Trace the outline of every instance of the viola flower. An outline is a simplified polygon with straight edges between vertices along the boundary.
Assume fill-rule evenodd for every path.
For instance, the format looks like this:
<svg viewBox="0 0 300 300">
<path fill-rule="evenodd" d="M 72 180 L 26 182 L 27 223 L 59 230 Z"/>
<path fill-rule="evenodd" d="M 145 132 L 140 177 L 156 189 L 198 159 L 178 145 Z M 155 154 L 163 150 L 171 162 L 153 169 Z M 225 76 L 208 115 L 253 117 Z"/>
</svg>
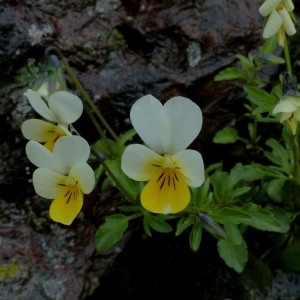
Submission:
<svg viewBox="0 0 300 300">
<path fill-rule="evenodd" d="M 285 34 L 290 36 L 295 34 L 296 32 L 295 26 L 293 22 L 292 17 L 293 17 L 292 12 L 294 9 L 294 5 L 292 0 L 267 0 L 260 6 L 259 10 L 260 14 L 265 17 L 268 17 L 265 26 L 263 33 L 263 38 L 269 38 L 277 34 L 278 44 L 283 47 L 284 46 Z"/>
<path fill-rule="evenodd" d="M 38 93 L 30 89 L 29 88 L 25 94 L 34 110 L 48 121 L 37 119 L 32 119 L 24 121 L 21 127 L 21 130 L 25 138 L 29 140 L 33 140 L 44 144 L 44 146 L 52 152 L 55 142 L 62 136 L 72 135 L 69 130 L 69 125 L 76 121 L 81 115 L 83 111 L 83 105 L 81 100 L 77 96 L 65 91 L 58 91 L 49 96 L 48 104 L 40 97 Z"/>
<path fill-rule="evenodd" d="M 90 148 L 86 140 L 79 136 L 63 136 L 55 144 L 52 152 L 36 141 L 29 141 L 26 146 L 26 153 L 29 159 L 34 165 L 38 167 L 33 174 L 33 185 L 37 194 L 47 199 L 53 199 L 50 208 L 49 213 L 52 220 L 66 225 L 70 225 L 79 213 L 83 204 L 83 194 L 88 194 L 93 190 L 95 183 L 95 178 L 93 170 L 87 163 L 90 153 Z"/>
<path fill-rule="evenodd" d="M 281 124 L 285 121 L 287 121 L 292 131 L 293 135 L 295 135 L 296 134 L 298 122 L 300 121 L 300 96 L 293 95 L 289 95 L 287 94 L 277 103 L 272 112 L 272 114 L 282 113 L 280 119 Z"/>
<path fill-rule="evenodd" d="M 140 198 L 142 206 L 150 212 L 167 214 L 170 213 L 176 213 L 186 208 L 189 203 L 191 197 L 189 187 L 199 187 L 204 181 L 204 166 L 202 157 L 200 153 L 194 150 L 186 149 L 198 135 L 202 126 L 202 113 L 199 107 L 195 103 L 188 99 L 183 97 L 176 97 L 172 98 L 162 105 L 160 101 L 150 95 L 146 95 L 135 102 L 130 113 L 130 118 L 133 126 L 138 134 L 148 147 L 140 144 L 133 144 L 126 147 L 121 159 L 121 167 L 124 173 L 129 177 L 137 181 L 148 181 L 141 192 Z"/>
</svg>

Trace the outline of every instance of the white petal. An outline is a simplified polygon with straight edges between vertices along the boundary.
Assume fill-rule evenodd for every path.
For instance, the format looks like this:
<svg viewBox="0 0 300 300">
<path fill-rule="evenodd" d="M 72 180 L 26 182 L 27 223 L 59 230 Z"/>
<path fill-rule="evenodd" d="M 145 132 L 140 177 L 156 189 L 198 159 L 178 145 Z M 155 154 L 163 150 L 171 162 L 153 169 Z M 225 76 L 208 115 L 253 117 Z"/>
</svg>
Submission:
<svg viewBox="0 0 300 300">
<path fill-rule="evenodd" d="M 81 190 L 84 194 L 89 194 L 93 189 L 95 185 L 95 178 L 93 169 L 86 163 L 84 162 L 79 162 L 72 167 L 69 173 L 69 177 L 70 176 L 77 179 Z"/>
<path fill-rule="evenodd" d="M 200 153 L 194 150 L 193 150 L 187 149 L 189 150 L 184 150 L 174 155 L 173 157 L 177 164 L 180 166 L 181 170 L 187 181 L 187 184 L 192 187 L 198 187 L 204 182 L 205 178 L 204 165 L 202 157 Z"/>
<path fill-rule="evenodd" d="M 53 151 L 54 156 L 56 161 L 65 166 L 67 173 L 75 163 L 80 162 L 85 162 L 88 160 L 90 153 L 90 148 L 88 142 L 83 138 L 79 136 L 64 136 L 59 138 L 55 144 Z"/>
<path fill-rule="evenodd" d="M 293 113 L 292 112 L 288 112 L 288 113 L 283 112 L 280 117 L 280 122 L 282 123 L 287 120 L 291 117 Z"/>
<path fill-rule="evenodd" d="M 270 14 L 278 5 L 282 0 L 267 0 L 261 5 L 259 9 L 259 13 L 263 16 L 266 16 Z"/>
<path fill-rule="evenodd" d="M 56 120 L 54 116 L 49 109 L 44 100 L 40 97 L 38 93 L 30 89 L 29 88 L 25 94 L 34 110 L 44 118 L 49 121 L 56 122 Z"/>
<path fill-rule="evenodd" d="M 51 152 L 42 145 L 35 141 L 29 141 L 26 146 L 25 150 L 28 158 L 35 166 L 42 168 L 47 168 L 57 172 L 60 173 L 63 171 L 59 162 L 55 161 L 54 157 L 52 152 Z"/>
<path fill-rule="evenodd" d="M 170 136 L 165 141 L 162 135 L 162 142 L 165 153 L 176 153 L 187 148 L 198 135 L 201 129 L 202 125 L 202 114 L 201 110 L 198 105 L 189 99 L 182 97 L 178 96 L 170 99 L 164 106 L 165 114 L 169 117 L 166 119 L 170 120 Z"/>
<path fill-rule="evenodd" d="M 133 144 L 128 146 L 127 146 L 122 156 L 121 161 L 121 167 L 123 171 L 126 175 L 132 179 L 139 181 L 145 181 L 150 180 L 159 169 L 159 166 L 154 166 L 164 161 L 164 158 L 150 149 L 142 145 L 138 144 Z"/>
<path fill-rule="evenodd" d="M 202 122 L 202 114 L 200 108 L 195 103 L 188 99 L 183 97 L 175 97 L 166 102 L 164 106 L 157 99 L 150 95 L 146 95 L 138 100 L 133 106 L 131 110 L 130 117 L 133 125 L 137 132 L 145 143 L 156 152 L 162 154 L 167 153 L 171 154 L 182 150 L 189 146 L 191 142 L 195 139 L 201 130 Z"/>
<path fill-rule="evenodd" d="M 51 112 L 55 117 L 58 122 L 62 123 L 66 123 L 70 124 L 76 121 L 81 115 L 83 111 L 83 105 L 81 99 L 75 95 L 72 94 L 68 92 L 63 91 L 59 91 L 52 94 L 49 99 L 48 104 L 49 102 L 49 108 Z"/>
<path fill-rule="evenodd" d="M 273 11 L 269 17 L 264 28 L 263 35 L 264 38 L 269 38 L 276 34 L 282 24 L 282 20 L 279 14 L 276 10 L 273 10 Z"/>
<path fill-rule="evenodd" d="M 56 172 L 51 170 L 42 168 L 39 168 L 33 172 L 33 182 L 34 188 L 36 193 L 42 197 L 48 199 L 53 199 L 57 197 L 60 193 L 63 188 L 62 183 L 63 185 L 66 181 L 67 177 Z"/>
<path fill-rule="evenodd" d="M 283 9 L 279 11 L 279 13 L 282 19 L 283 24 L 287 34 L 290 36 L 295 34 L 296 32 L 296 30 L 293 22 L 288 11 L 285 9 Z"/>
<path fill-rule="evenodd" d="M 287 100 L 282 100 L 277 103 L 272 112 L 272 114 L 276 114 L 282 112 L 291 112 L 295 111 L 298 107 L 291 101 Z"/>
<path fill-rule="evenodd" d="M 21 125 L 21 130 L 24 137 L 29 140 L 33 140 L 39 142 L 46 142 L 56 129 L 56 125 L 53 124 L 39 119 L 31 119 L 23 122 L 22 127 Z"/>
<path fill-rule="evenodd" d="M 161 132 L 162 128 L 161 115 L 163 112 L 163 106 L 160 101 L 151 95 L 146 95 L 141 98 L 134 103 L 131 109 L 130 114 L 130 118 L 133 126 L 143 141 L 153 150 L 158 153 L 163 153 L 164 151 L 161 144 Z"/>
<path fill-rule="evenodd" d="M 283 0 L 285 8 L 286 8 L 288 12 L 290 12 L 294 10 L 294 5 L 292 1 L 293 0 Z"/>
</svg>

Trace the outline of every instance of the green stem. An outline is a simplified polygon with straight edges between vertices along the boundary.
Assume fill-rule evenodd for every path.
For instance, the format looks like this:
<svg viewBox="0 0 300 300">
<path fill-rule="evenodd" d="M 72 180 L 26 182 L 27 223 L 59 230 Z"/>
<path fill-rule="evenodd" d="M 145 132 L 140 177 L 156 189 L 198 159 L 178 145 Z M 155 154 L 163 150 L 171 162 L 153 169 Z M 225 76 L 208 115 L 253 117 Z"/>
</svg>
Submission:
<svg viewBox="0 0 300 300">
<path fill-rule="evenodd" d="M 284 47 L 284 53 L 285 59 L 287 70 L 290 76 L 291 79 L 293 76 L 291 62 L 290 55 L 289 51 L 287 38 L 285 36 Z"/>
<path fill-rule="evenodd" d="M 118 139 L 118 136 L 116 134 L 107 122 L 98 109 L 91 99 L 86 91 L 75 75 L 65 58 L 59 49 L 55 48 L 52 49 L 58 54 L 61 59 L 66 70 L 70 78 L 76 87 L 79 91 L 83 98 L 85 100 L 91 111 L 95 113 L 95 114 L 99 119 L 115 141 L 119 140 Z M 101 137 L 103 138 L 103 136 L 101 133 Z M 89 116 L 91 115 L 90 113 Z"/>
<path fill-rule="evenodd" d="M 293 171 L 293 175 L 296 180 L 296 181 L 300 174 L 299 169 L 299 138 L 297 133 L 294 138 L 293 157 L 293 164 L 294 162 Z M 300 197 L 298 192 L 299 184 L 296 184 L 295 188 L 294 186 L 294 203 L 297 208 L 300 208 Z"/>
<path fill-rule="evenodd" d="M 91 148 L 91 152 L 95 157 L 103 166 L 108 175 L 109 175 L 118 188 L 124 196 L 125 197 L 131 202 L 134 202 L 135 200 L 122 185 L 115 175 L 112 172 L 107 165 L 105 161 L 97 152 L 92 149 Z"/>
</svg>

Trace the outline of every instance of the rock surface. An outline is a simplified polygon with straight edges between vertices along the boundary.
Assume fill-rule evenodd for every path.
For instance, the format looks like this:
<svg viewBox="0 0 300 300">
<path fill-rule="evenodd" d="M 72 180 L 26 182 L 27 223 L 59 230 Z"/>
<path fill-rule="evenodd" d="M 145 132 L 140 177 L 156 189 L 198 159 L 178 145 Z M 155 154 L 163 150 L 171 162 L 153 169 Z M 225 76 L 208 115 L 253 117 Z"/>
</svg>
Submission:
<svg viewBox="0 0 300 300">
<path fill-rule="evenodd" d="M 211 155 L 207 150 L 211 142 L 213 132 L 234 117 L 233 103 L 237 99 L 235 86 L 213 82 L 214 75 L 223 68 L 235 64 L 235 54 L 254 51 L 261 42 L 262 19 L 258 12 L 260 0 L 194 0 L 158 1 L 114 0 L 28 1 L 11 0 L 0 2 L 0 94 L 1 98 L 0 114 L 0 275 L 4 274 L 0 281 L 0 299 L 12 299 L 15 294 L 21 299 L 83 299 L 92 293 L 118 253 L 124 247 L 126 239 L 106 256 L 94 255 L 93 237 L 96 228 L 121 200 L 115 193 L 101 194 L 96 189 L 87 199 L 82 214 L 70 228 L 51 223 L 48 217 L 48 202 L 35 196 L 30 179 L 33 168 L 25 157 L 24 147 L 26 142 L 20 132 L 21 123 L 34 114 L 23 94 L 37 79 L 46 49 L 51 46 L 59 48 L 91 97 L 115 130 L 120 133 L 129 128 L 128 113 L 132 103 L 140 97 L 149 93 L 164 101 L 176 95 L 186 96 L 201 105 L 204 116 L 204 127 L 195 145 L 208 159 Z M 92 143 L 98 138 L 91 134 L 90 126 L 84 122 L 78 123 L 81 132 Z M 78 93 L 68 78 L 68 85 L 71 91 Z M 94 205 L 100 208 L 100 214 L 95 215 Z"/>
</svg>

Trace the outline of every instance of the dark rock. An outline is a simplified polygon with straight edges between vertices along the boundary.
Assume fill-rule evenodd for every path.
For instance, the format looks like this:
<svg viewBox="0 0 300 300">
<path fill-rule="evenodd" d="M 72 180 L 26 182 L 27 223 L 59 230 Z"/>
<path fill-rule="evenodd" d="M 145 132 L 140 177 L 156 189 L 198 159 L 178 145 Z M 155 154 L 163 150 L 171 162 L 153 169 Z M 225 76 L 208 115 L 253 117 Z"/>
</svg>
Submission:
<svg viewBox="0 0 300 300">
<path fill-rule="evenodd" d="M 26 89 L 32 87 L 38 77 L 46 48 L 55 47 L 60 49 L 87 91 L 116 131 L 120 133 L 129 128 L 128 115 L 132 103 L 140 97 L 149 93 L 164 101 L 176 95 L 186 96 L 199 104 L 204 112 L 204 126 L 201 134 L 194 145 L 207 158 L 211 157 L 208 146 L 216 129 L 235 118 L 235 102 L 238 98 L 236 87 L 213 82 L 214 75 L 220 70 L 235 63 L 235 54 L 255 50 L 262 41 L 261 36 L 263 20 L 257 10 L 262 1 L 254 0 L 216 0 L 138 1 L 134 0 L 36 1 L 9 0 L 0 2 L 0 102 L 0 194 L 1 198 L 0 221 L 0 268 L 13 272 L 0 283 L 0 299 L 12 299 L 17 294 L 23 299 L 75 299 L 84 298 L 95 290 L 99 278 L 104 275 L 118 252 L 124 248 L 128 237 L 106 256 L 95 256 L 93 242 L 95 229 L 122 200 L 119 195 L 109 192 L 100 194 L 97 189 L 87 200 L 82 213 L 73 226 L 66 228 L 51 222 L 48 217 L 48 202 L 35 197 L 30 179 L 34 168 L 27 160 L 24 150 L 26 142 L 19 131 L 22 121 L 35 115 L 23 94 Z M 91 143 L 97 139 L 84 115 L 83 122 L 78 123 L 80 131 Z M 78 92 L 68 78 L 68 85 L 71 91 Z M 185 249 L 185 256 L 193 255 Z M 186 281 L 185 289 L 192 289 Z"/>
</svg>

